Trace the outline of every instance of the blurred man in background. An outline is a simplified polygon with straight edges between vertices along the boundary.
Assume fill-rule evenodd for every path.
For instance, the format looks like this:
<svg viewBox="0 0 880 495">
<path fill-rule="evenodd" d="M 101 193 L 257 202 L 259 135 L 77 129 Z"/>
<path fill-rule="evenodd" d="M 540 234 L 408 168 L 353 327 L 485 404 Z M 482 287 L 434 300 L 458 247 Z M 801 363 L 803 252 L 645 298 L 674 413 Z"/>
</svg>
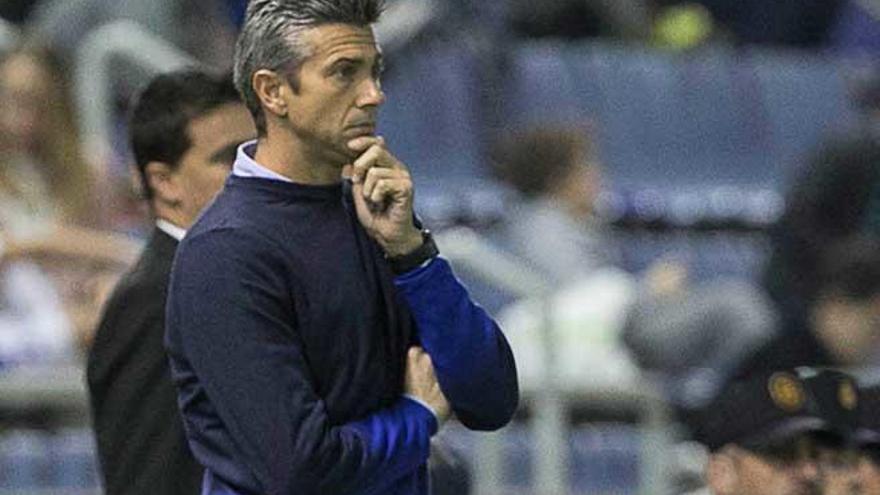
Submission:
<svg viewBox="0 0 880 495">
<path fill-rule="evenodd" d="M 762 277 L 762 283 L 779 308 L 784 319 L 789 320 L 801 318 L 820 288 L 823 254 L 829 247 L 854 236 L 867 236 L 880 237 L 880 141 L 877 137 L 880 102 L 880 85 L 867 86 L 859 95 L 859 102 L 864 118 L 863 128 L 855 137 L 837 138 L 824 143 L 810 158 L 796 178 L 786 198 L 785 211 L 777 224 L 769 231 L 771 252 Z M 804 333 L 802 328 L 790 328 L 794 333 Z"/>
<path fill-rule="evenodd" d="M 177 245 L 202 209 L 221 188 L 233 162 L 236 145 L 255 136 L 253 122 L 228 76 L 221 78 L 194 71 L 163 74 L 153 80 L 139 97 L 131 119 L 131 142 L 144 193 L 156 218 L 156 226 L 139 260 L 119 283 L 105 308 L 88 360 L 88 382 L 104 486 L 108 495 L 161 494 L 192 495 L 198 493 L 203 471 L 193 458 L 187 445 L 163 346 L 165 300 L 172 261 Z"/>
<path fill-rule="evenodd" d="M 857 422 L 858 394 L 853 378 L 838 371 L 803 368 L 796 370 L 762 373 L 731 383 L 703 410 L 695 438 L 710 450 L 706 473 L 706 488 L 700 492 L 718 495 L 786 495 L 824 493 L 852 493 L 855 476 L 855 454 L 846 447 Z"/>
<path fill-rule="evenodd" d="M 815 293 L 809 298 L 803 314 L 794 313 L 782 320 L 783 327 L 775 339 L 767 343 L 740 364 L 735 375 L 743 375 L 754 371 L 807 366 L 866 366 L 875 363 L 880 349 L 880 240 L 871 236 L 853 236 L 824 247 L 817 270 Z"/>
</svg>

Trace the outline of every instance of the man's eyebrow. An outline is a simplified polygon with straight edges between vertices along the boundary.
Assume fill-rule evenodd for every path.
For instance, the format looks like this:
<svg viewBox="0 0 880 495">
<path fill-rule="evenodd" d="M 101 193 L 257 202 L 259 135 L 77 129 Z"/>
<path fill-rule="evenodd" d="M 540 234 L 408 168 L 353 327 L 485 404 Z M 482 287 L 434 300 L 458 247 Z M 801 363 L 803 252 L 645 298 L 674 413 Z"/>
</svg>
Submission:
<svg viewBox="0 0 880 495">
<path fill-rule="evenodd" d="M 328 68 L 333 68 L 339 65 L 346 64 L 361 64 L 365 61 L 362 57 L 350 56 L 343 56 L 334 60 L 329 64 Z"/>
<path fill-rule="evenodd" d="M 352 64 L 357 65 L 364 64 L 366 60 L 365 57 L 345 55 L 347 56 L 342 56 L 332 61 L 327 67 L 327 69 L 331 70 L 342 64 Z M 380 51 L 374 59 L 374 66 L 380 71 L 384 69 L 384 58 Z"/>
<path fill-rule="evenodd" d="M 214 162 L 227 162 L 231 165 L 236 155 L 238 144 L 234 142 L 227 145 L 220 149 L 216 151 L 210 156 L 209 161 Z"/>
</svg>

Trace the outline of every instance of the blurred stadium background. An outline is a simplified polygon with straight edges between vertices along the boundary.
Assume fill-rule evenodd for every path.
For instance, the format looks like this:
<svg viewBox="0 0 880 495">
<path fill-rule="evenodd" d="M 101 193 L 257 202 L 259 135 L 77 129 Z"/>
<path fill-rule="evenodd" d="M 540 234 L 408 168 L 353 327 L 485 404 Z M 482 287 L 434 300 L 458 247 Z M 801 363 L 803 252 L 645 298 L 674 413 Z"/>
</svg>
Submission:
<svg viewBox="0 0 880 495">
<path fill-rule="evenodd" d="M 600 274 L 569 290 L 522 261 L 498 233 L 499 226 L 515 221 L 519 197 L 491 173 L 494 142 L 518 131 L 552 125 L 579 129 L 592 136 L 604 179 L 589 223 L 599 222 L 620 251 L 616 267 L 637 278 L 660 260 L 672 260 L 686 271 L 687 287 L 729 279 L 759 289 L 773 247 L 771 233 L 785 212 L 790 191 L 816 151 L 832 138 L 877 132 L 877 58 L 880 53 L 880 3 L 875 0 L 704 0 L 696 3 L 667 0 L 393 0 L 378 33 L 389 63 L 383 83 L 389 98 L 380 123 L 391 148 L 414 170 L 420 212 L 437 233 L 439 244 L 481 303 L 508 321 L 521 366 L 524 400 L 514 425 L 495 435 L 473 435 L 452 425 L 442 435 L 470 472 L 472 494 L 673 494 L 700 467 L 700 451 L 685 443 L 672 415 L 676 388 L 712 381 L 704 362 L 683 373 L 641 368 L 623 340 L 623 312 L 634 290 L 630 281 Z M 125 127 L 128 99 L 154 73 L 193 64 L 226 70 L 245 0 L 0 0 L 0 54 L 37 45 L 50 51 L 58 69 L 24 101 L 8 95 L 0 77 L 0 113 L 9 114 L 50 101 L 69 100 L 72 119 L 68 122 L 46 110 L 28 124 L 35 134 L 42 127 L 61 126 L 61 133 L 76 137 L 89 182 L 70 180 L 64 171 L 48 171 L 92 206 L 84 216 L 0 213 L 0 267 L 22 266 L 25 273 L 5 273 L 0 308 L 0 494 L 100 494 L 83 379 L 83 354 L 108 287 L 133 257 L 149 228 L 148 216 L 131 185 Z M 2 173 L 0 200 L 18 184 L 12 174 Z M 53 185 L 42 192 L 45 203 L 66 206 Z"/>
</svg>

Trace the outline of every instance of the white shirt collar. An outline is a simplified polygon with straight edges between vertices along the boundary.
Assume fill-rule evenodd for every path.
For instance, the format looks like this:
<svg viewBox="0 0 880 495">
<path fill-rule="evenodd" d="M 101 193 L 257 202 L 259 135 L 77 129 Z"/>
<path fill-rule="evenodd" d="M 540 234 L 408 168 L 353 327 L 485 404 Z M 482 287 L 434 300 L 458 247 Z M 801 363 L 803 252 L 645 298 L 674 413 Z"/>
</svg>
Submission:
<svg viewBox="0 0 880 495">
<path fill-rule="evenodd" d="M 186 233 L 186 230 L 180 227 L 175 225 L 168 221 L 160 218 L 156 220 L 156 226 L 161 230 L 170 236 L 180 242 L 184 237 Z"/>
<path fill-rule="evenodd" d="M 244 143 L 238 147 L 236 159 L 233 165 L 233 175 L 240 177 L 246 177 L 259 178 L 289 182 L 294 182 L 286 177 L 259 164 L 252 158 L 255 152 L 257 140 L 253 140 Z"/>
</svg>

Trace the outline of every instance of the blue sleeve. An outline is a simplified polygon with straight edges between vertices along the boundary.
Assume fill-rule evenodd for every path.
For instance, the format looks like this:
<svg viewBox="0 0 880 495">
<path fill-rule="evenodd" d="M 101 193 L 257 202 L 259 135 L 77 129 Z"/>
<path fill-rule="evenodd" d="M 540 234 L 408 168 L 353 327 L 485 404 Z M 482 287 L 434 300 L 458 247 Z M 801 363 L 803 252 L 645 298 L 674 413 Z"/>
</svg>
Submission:
<svg viewBox="0 0 880 495">
<path fill-rule="evenodd" d="M 180 399 L 191 442 L 202 442 L 207 450 L 218 451 L 216 427 L 227 431 L 219 437 L 231 439 L 220 450 L 232 453 L 215 459 L 217 465 L 204 466 L 219 474 L 233 466 L 251 473 L 266 494 L 315 493 L 379 493 L 385 484 L 412 473 L 428 459 L 430 438 L 438 426 L 430 411 L 404 397 L 392 406 L 356 422 L 343 425 L 331 425 L 323 400 L 315 393 L 313 376 L 295 327 L 290 283 L 275 245 L 231 231 L 216 231 L 184 241 L 177 253 L 167 304 L 167 341 L 172 360 L 185 359 L 219 419 L 208 421 L 189 411 L 185 393 Z"/>
<path fill-rule="evenodd" d="M 500 428 L 509 422 L 518 405 L 518 385 L 514 358 L 506 339 L 496 323 L 484 310 L 473 302 L 445 259 L 437 257 L 425 266 L 396 277 L 395 284 L 411 309 L 422 346 L 431 356 L 440 385 L 458 419 L 470 429 L 491 430 Z"/>
</svg>

